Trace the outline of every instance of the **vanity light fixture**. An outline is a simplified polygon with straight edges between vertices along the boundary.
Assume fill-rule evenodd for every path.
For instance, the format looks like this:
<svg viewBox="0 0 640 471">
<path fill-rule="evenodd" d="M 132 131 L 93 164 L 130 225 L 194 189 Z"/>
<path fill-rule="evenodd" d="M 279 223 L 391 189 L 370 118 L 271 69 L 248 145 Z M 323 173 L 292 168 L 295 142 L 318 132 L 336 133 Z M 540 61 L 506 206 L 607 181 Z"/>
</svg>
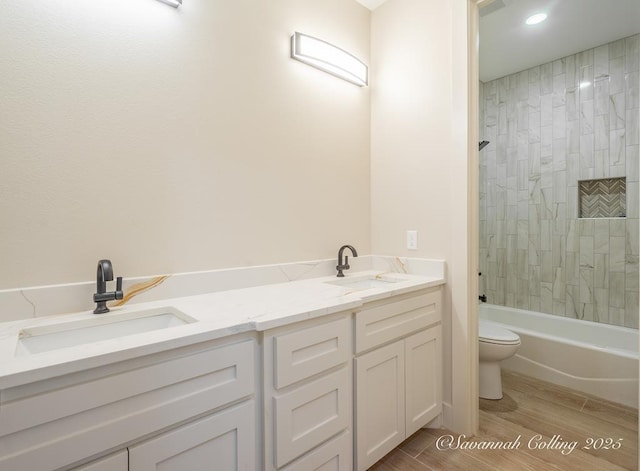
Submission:
<svg viewBox="0 0 640 471">
<path fill-rule="evenodd" d="M 158 0 L 161 2 L 176 8 L 182 4 L 182 0 Z"/>
<path fill-rule="evenodd" d="M 539 13 L 531 16 L 526 19 L 526 24 L 531 26 L 534 25 L 538 24 L 546 20 L 547 18 L 547 14 L 545 13 Z"/>
<path fill-rule="evenodd" d="M 295 32 L 291 39 L 291 57 L 302 62 L 362 87 L 368 85 L 368 67 L 356 57 L 340 48 L 320 39 L 297 32 Z"/>
</svg>

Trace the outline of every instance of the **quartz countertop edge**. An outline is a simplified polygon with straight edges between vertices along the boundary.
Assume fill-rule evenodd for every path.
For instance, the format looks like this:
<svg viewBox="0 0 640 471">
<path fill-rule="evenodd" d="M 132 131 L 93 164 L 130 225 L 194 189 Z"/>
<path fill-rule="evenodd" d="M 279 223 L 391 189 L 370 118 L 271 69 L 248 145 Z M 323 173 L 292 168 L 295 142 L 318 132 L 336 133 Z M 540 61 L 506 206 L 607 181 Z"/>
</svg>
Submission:
<svg viewBox="0 0 640 471">
<path fill-rule="evenodd" d="M 168 299 L 113 308 L 113 314 L 171 307 L 193 318 L 198 322 L 164 329 L 24 356 L 15 356 L 19 333 L 23 329 L 93 318 L 91 311 L 0 323 L 0 389 L 5 389 L 174 349 L 244 333 L 259 332 L 348 310 L 356 311 L 366 303 L 444 284 L 446 280 L 432 277 L 369 270 L 350 274 L 337 281 L 336 277 L 324 277 L 224 291 L 201 295 Z M 393 278 L 394 282 L 383 288 L 355 289 L 334 283 L 371 279 L 377 277 Z"/>
</svg>

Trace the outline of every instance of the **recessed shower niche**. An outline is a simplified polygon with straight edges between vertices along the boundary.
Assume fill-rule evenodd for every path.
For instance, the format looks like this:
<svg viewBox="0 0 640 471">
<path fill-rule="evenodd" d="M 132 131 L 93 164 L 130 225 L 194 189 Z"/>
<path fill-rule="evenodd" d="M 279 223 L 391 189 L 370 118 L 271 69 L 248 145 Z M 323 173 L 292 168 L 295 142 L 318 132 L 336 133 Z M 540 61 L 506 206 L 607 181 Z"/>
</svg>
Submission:
<svg viewBox="0 0 640 471">
<path fill-rule="evenodd" d="M 626 177 L 619 178 L 609 178 L 579 181 L 578 183 L 579 199 L 579 218 L 618 218 L 626 216 Z"/>
</svg>

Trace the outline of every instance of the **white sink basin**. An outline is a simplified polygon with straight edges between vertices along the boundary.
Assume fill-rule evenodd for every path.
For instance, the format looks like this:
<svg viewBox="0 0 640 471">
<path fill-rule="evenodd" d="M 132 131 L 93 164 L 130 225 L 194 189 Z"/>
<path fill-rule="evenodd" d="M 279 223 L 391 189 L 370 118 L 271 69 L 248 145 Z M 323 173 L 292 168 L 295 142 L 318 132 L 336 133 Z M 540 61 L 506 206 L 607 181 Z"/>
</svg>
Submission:
<svg viewBox="0 0 640 471">
<path fill-rule="evenodd" d="M 347 278 L 337 279 L 334 281 L 327 282 L 327 283 L 357 290 L 363 290 L 377 288 L 389 288 L 392 284 L 404 280 L 381 276 L 371 276 L 364 278 L 359 278 L 351 279 Z"/>
<path fill-rule="evenodd" d="M 109 313 L 82 320 L 22 329 L 19 333 L 15 356 L 25 356 L 112 339 L 120 338 L 126 336 L 169 328 L 195 322 L 197 321 L 172 307 L 166 307 L 123 314 Z"/>
</svg>

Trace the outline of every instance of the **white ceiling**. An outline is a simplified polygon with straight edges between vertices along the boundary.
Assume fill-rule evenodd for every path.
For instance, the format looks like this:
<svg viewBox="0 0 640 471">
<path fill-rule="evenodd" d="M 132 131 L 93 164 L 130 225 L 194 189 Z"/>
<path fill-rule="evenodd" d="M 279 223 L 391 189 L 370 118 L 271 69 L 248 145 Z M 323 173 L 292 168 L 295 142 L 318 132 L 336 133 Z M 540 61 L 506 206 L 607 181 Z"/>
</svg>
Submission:
<svg viewBox="0 0 640 471">
<path fill-rule="evenodd" d="M 616 40 L 635 34 L 640 32 L 640 0 L 497 0 L 492 4 L 488 5 L 485 11 L 481 10 L 480 27 L 480 79 L 484 82 L 505 76 Z M 524 23 L 527 17 L 538 12 L 548 13 L 548 19 L 536 26 L 528 26 Z M 496 9 L 501 3 L 506 6 Z"/>
<path fill-rule="evenodd" d="M 616 40 L 635 34 L 640 32 L 640 0 L 496 0 L 481 10 L 480 27 L 480 79 L 484 82 L 505 76 Z M 545 22 L 532 27 L 524 25 L 526 18 L 535 12 L 546 12 L 549 16 Z M 387 0 L 355 0 L 373 11 Z"/>
</svg>

